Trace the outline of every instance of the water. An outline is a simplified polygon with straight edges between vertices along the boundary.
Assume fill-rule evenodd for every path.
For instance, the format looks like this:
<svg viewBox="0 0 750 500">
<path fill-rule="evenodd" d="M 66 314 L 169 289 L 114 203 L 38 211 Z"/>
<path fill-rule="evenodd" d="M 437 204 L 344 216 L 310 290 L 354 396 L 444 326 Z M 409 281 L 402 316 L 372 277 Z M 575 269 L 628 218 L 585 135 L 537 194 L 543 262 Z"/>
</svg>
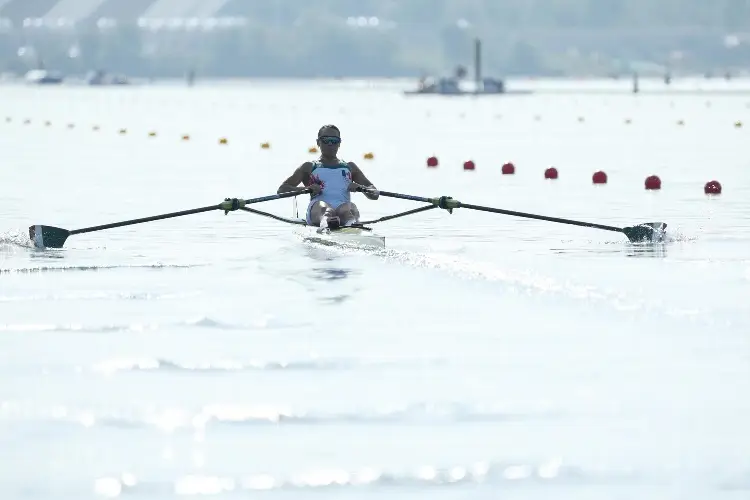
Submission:
<svg viewBox="0 0 750 500">
<path fill-rule="evenodd" d="M 0 105 L 2 188 L 0 202 L 0 497 L 10 499 L 125 497 L 140 500 L 198 494 L 230 498 L 264 494 L 270 498 L 375 498 L 738 499 L 750 496 L 750 316 L 746 300 L 750 291 L 748 137 L 750 95 L 541 95 L 475 99 L 400 97 L 398 86 L 350 82 L 255 82 L 98 89 L 4 87 Z M 380 189 L 423 196 L 449 195 L 464 202 L 620 226 L 662 220 L 669 225 L 665 244 L 633 245 L 618 233 L 483 213 L 434 210 L 375 226 L 387 238 L 384 251 L 314 245 L 282 223 L 243 212 L 213 212 L 71 236 L 61 250 L 34 250 L 25 233 L 32 223 L 72 229 L 214 204 L 226 198 L 269 195 L 309 154 L 318 126 L 333 122 L 343 129 L 342 157 L 357 162 Z M 356 198 L 364 217 L 374 218 L 419 206 L 411 201 Z M 293 202 L 279 199 L 256 208 L 293 216 Z M 705 197 L 702 185 L 713 178 L 724 184 L 721 196 Z M 643 180 L 653 173 L 662 177 L 662 191 L 644 191 Z M 601 168 L 610 176 L 607 186 L 592 186 L 590 175 Z M 499 174 L 505 160 L 517 164 L 514 177 Z M 560 169 L 558 181 L 542 179 L 548 165 Z M 435 170 L 424 167 L 431 154 L 441 161 Z M 477 163 L 473 173 L 460 169 L 468 158 Z"/>
</svg>

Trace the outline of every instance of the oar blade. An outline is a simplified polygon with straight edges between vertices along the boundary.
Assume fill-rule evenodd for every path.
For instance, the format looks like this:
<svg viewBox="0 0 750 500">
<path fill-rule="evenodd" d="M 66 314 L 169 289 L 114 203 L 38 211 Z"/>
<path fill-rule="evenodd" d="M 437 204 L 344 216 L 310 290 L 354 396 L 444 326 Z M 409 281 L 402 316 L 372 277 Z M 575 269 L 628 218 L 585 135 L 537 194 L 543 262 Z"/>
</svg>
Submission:
<svg viewBox="0 0 750 500">
<path fill-rule="evenodd" d="M 631 242 L 659 242 L 663 240 L 667 224 L 662 222 L 649 222 L 630 227 L 623 228 L 623 232 Z"/>
<path fill-rule="evenodd" d="M 47 248 L 62 248 L 66 240 L 70 234 L 70 231 L 66 229 L 50 226 L 38 225 L 33 225 L 29 227 L 29 236 L 35 247 L 40 249 Z"/>
</svg>

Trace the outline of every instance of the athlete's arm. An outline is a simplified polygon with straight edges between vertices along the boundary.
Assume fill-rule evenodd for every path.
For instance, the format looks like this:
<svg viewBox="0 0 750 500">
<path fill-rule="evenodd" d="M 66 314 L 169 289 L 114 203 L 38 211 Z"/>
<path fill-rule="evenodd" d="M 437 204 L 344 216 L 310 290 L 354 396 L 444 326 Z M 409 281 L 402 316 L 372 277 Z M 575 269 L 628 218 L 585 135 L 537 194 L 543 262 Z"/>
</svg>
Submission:
<svg viewBox="0 0 750 500">
<path fill-rule="evenodd" d="M 300 183 L 304 184 L 305 180 L 309 180 L 310 172 L 312 166 L 311 162 L 305 162 L 295 170 L 293 174 L 283 182 L 277 190 L 277 195 L 285 192 L 305 190 L 305 185 L 301 188 L 298 187 Z"/>
<path fill-rule="evenodd" d="M 379 198 L 379 193 L 375 187 L 372 183 L 364 174 L 358 166 L 353 162 L 349 162 L 348 164 L 352 174 L 352 182 L 353 182 L 367 188 L 373 189 L 370 193 L 366 191 L 362 193 L 369 199 L 376 200 Z"/>
</svg>

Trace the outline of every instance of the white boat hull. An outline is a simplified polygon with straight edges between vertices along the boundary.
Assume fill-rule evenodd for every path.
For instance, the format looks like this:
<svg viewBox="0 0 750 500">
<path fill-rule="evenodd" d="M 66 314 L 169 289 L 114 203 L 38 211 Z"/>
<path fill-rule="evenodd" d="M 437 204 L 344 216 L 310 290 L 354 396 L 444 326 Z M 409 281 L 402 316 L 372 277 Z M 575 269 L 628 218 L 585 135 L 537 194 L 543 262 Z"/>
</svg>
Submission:
<svg viewBox="0 0 750 500">
<path fill-rule="evenodd" d="M 305 235 L 306 240 L 318 243 L 333 245 L 340 244 L 356 246 L 361 246 L 381 248 L 385 248 L 385 237 L 374 234 L 370 231 L 365 230 L 358 228 L 345 227 L 333 230 L 325 229 L 316 229 Z"/>
</svg>

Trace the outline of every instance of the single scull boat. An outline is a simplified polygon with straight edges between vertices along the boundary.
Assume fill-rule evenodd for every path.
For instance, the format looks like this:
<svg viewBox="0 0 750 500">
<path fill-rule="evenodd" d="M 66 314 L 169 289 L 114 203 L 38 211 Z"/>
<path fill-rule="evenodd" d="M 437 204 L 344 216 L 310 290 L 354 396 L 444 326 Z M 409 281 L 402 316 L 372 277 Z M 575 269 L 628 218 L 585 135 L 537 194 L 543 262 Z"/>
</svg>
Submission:
<svg viewBox="0 0 750 500">
<path fill-rule="evenodd" d="M 429 198 L 383 191 L 379 191 L 381 196 L 424 203 L 421 207 L 372 220 L 338 228 L 313 228 L 313 233 L 307 237 L 326 243 L 341 242 L 380 247 L 386 246 L 384 237 L 373 234 L 370 225 L 389 220 L 437 208 L 444 209 L 450 213 L 459 208 L 566 224 L 622 233 L 632 242 L 658 242 L 663 240 L 666 224 L 662 222 L 650 222 L 627 227 L 619 227 L 526 213 L 464 203 L 447 196 Z M 289 218 L 251 208 L 247 205 L 302 195 L 310 190 L 301 190 L 248 199 L 227 198 L 219 204 L 176 212 L 73 230 L 43 225 L 33 225 L 29 227 L 29 237 L 36 248 L 62 248 L 68 237 L 73 235 L 199 213 L 222 209 L 227 214 L 231 211 L 241 210 L 299 226 L 311 227 L 304 220 L 297 218 Z"/>
</svg>

